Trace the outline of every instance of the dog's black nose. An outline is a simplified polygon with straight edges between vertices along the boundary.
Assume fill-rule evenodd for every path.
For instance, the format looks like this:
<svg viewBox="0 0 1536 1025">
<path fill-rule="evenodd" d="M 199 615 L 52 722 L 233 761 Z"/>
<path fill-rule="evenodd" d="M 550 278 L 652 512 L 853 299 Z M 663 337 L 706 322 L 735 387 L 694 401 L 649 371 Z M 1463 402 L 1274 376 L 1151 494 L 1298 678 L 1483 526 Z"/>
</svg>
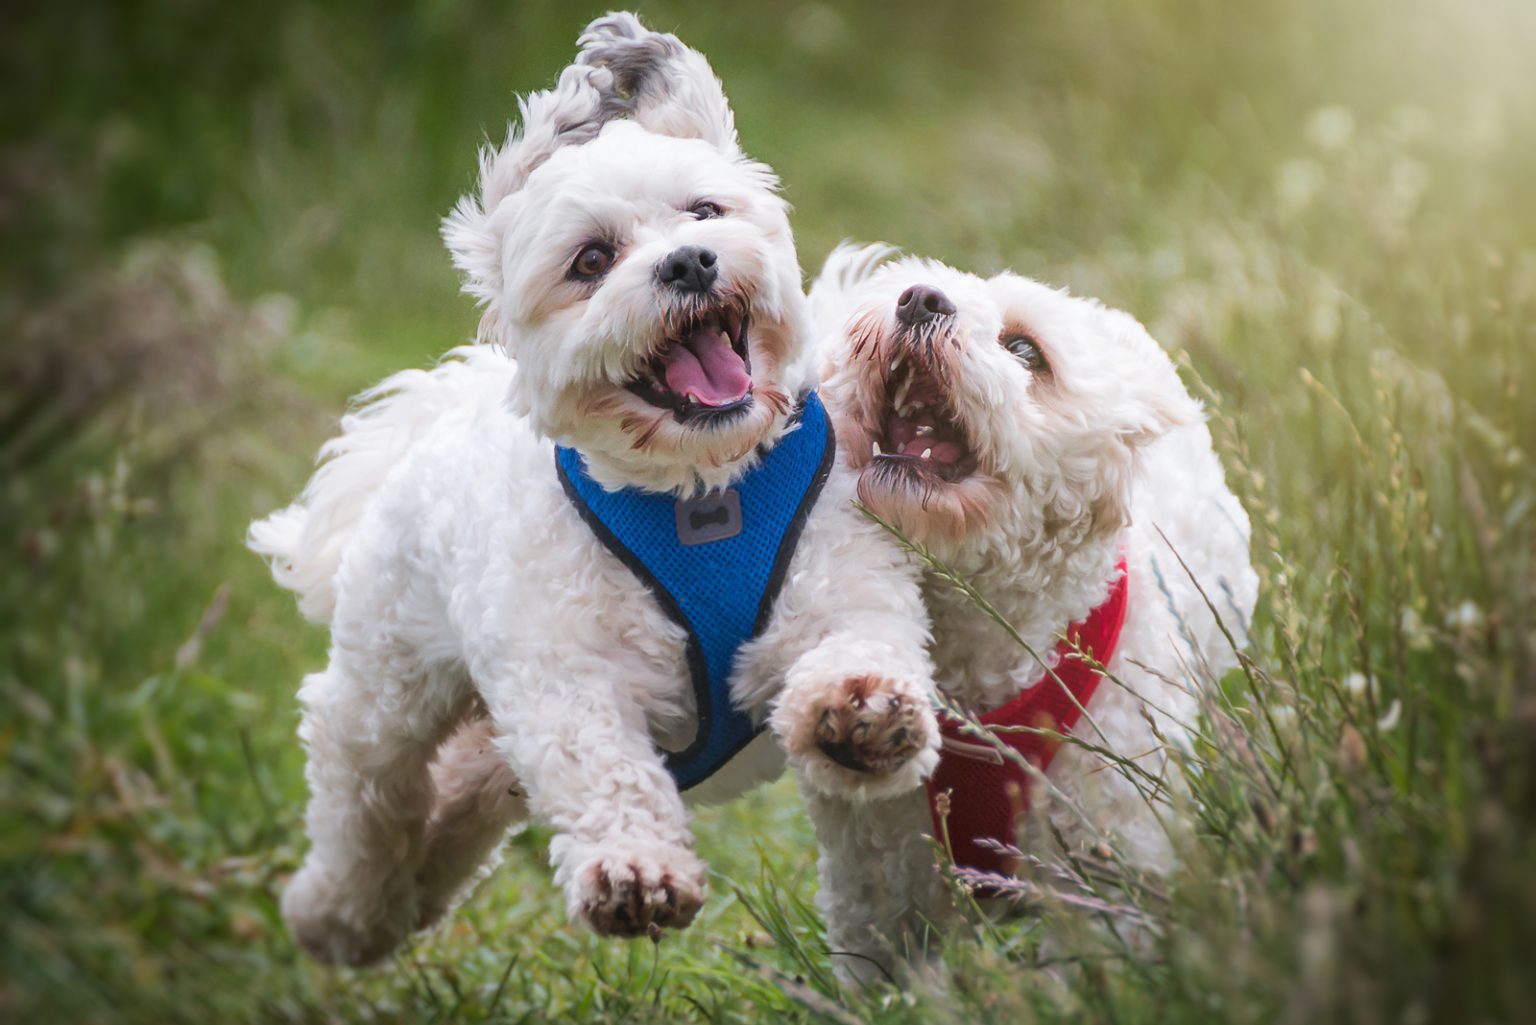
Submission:
<svg viewBox="0 0 1536 1025">
<path fill-rule="evenodd" d="M 940 290 L 932 286 L 919 284 L 910 287 L 902 293 L 898 300 L 896 312 L 897 320 L 911 328 L 941 317 L 956 314 L 956 308 L 950 299 Z"/>
<path fill-rule="evenodd" d="M 689 245 L 678 248 L 661 260 L 657 267 L 657 279 L 663 284 L 680 291 L 707 292 L 718 277 L 718 256 L 713 250 L 697 245 Z"/>
</svg>

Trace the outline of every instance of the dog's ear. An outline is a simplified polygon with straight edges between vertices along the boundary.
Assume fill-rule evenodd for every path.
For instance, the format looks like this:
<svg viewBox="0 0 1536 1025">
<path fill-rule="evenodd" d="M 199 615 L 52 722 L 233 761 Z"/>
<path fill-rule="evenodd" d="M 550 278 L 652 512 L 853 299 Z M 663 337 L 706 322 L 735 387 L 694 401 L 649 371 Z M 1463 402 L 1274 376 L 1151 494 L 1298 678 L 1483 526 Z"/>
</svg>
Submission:
<svg viewBox="0 0 1536 1025">
<path fill-rule="evenodd" d="M 1055 456 L 1065 477 L 1078 485 L 1060 490 L 1059 497 L 1067 504 L 1057 512 L 1067 522 L 1087 513 L 1091 536 L 1108 536 L 1129 522 L 1133 485 L 1142 468 L 1141 450 L 1179 427 L 1201 421 L 1203 408 L 1189 395 L 1166 352 L 1134 317 L 1091 301 L 1081 307 L 1075 330 L 1045 333 L 1041 339 L 1053 382 L 1041 390 L 1042 402 L 1056 408 L 1055 422 L 1062 448 Z"/>
<path fill-rule="evenodd" d="M 819 330 L 828 327 L 831 319 L 847 308 L 846 299 L 849 292 L 865 281 L 883 265 L 898 256 L 900 252 L 896 247 L 883 243 L 858 244 L 845 240 L 837 245 L 827 257 L 808 294 L 813 320 Z"/>
<path fill-rule="evenodd" d="M 612 13 L 591 22 L 579 40 L 578 64 L 609 70 L 619 91 L 632 106 L 634 118 L 648 131 L 673 137 L 702 139 L 734 157 L 740 153 L 732 112 L 719 82 L 705 58 L 672 35 L 648 31 L 634 14 Z"/>
<path fill-rule="evenodd" d="M 562 146 L 579 144 L 593 139 L 607 122 L 631 112 L 631 103 L 617 90 L 612 73 L 603 68 L 575 65 L 565 68 L 553 89 L 533 93 L 519 100 L 519 121 L 509 126 L 506 140 L 501 146 L 487 145 L 480 152 L 478 188 L 462 198 L 442 224 L 442 234 L 454 264 L 464 276 L 463 289 L 486 308 L 481 326 L 482 341 L 495 339 L 502 285 L 501 257 L 505 225 L 498 221 L 497 212 L 503 201 L 524 185 L 529 175 Z"/>
<path fill-rule="evenodd" d="M 1097 318 L 1108 343 L 1105 352 L 1097 355 L 1111 379 L 1101 382 L 1101 396 L 1108 418 L 1108 426 L 1118 439 L 1135 449 L 1157 440 L 1175 428 L 1200 421 L 1204 416 L 1203 406 L 1189 395 L 1167 353 L 1135 318 L 1121 311 L 1100 306 Z"/>
</svg>

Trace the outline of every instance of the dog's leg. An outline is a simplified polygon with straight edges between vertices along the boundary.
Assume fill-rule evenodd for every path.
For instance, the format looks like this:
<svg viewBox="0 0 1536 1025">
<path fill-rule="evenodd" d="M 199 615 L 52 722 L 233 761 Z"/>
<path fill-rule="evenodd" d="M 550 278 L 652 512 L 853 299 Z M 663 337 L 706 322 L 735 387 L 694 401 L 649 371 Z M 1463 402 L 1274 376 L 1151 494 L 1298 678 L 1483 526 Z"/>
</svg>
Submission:
<svg viewBox="0 0 1536 1025">
<path fill-rule="evenodd" d="M 432 926 L 498 864 L 501 845 L 510 829 L 527 819 L 526 793 L 496 745 L 492 724 L 484 712 L 466 721 L 441 747 L 431 766 L 434 796 L 433 809 L 428 823 L 418 884 L 420 889 L 418 929 Z"/>
<path fill-rule="evenodd" d="M 1116 666 L 1117 684 L 1101 684 L 1088 711 L 1093 720 L 1081 720 L 1072 732 L 1089 744 L 1108 746 L 1141 768 L 1137 773 L 1081 746 L 1068 743 L 1057 752 L 1049 771 L 1056 793 L 1042 803 L 1043 816 L 1029 816 L 1024 838 L 1044 851 L 1054 851 L 1061 842 L 1069 851 L 1082 850 L 1106 840 L 1130 866 L 1163 875 L 1173 871 L 1176 858 L 1170 830 L 1175 828 L 1183 783 L 1166 745 L 1183 742 L 1187 732 L 1181 722 L 1162 714 L 1166 708 L 1188 722 L 1198 713 L 1188 692 L 1178 692 L 1136 665 Z M 1153 705 L 1144 704 L 1140 694 L 1156 695 Z"/>
<path fill-rule="evenodd" d="M 605 654 L 567 650 L 478 674 L 479 679 L 497 681 L 480 689 L 497 727 L 498 745 L 526 789 L 533 814 L 558 832 L 550 844 L 556 882 L 566 890 L 568 916 L 605 935 L 644 936 L 654 927 L 681 928 L 690 923 L 704 901 L 707 868 L 694 853 L 687 813 L 677 788 L 647 730 L 645 719 L 629 687 L 607 682 L 624 674 Z"/>
<path fill-rule="evenodd" d="M 949 903 L 927 835 L 933 831 L 921 782 L 937 764 L 939 740 L 927 619 L 914 570 L 879 532 L 846 505 L 851 496 L 832 494 L 828 514 L 810 524 L 792 570 L 793 587 L 762 640 L 764 653 L 776 653 L 782 687 L 773 702 L 771 724 L 797 773 L 818 838 L 821 885 L 818 900 L 826 920 L 835 966 L 844 982 L 907 982 L 927 964 L 941 925 L 947 919 Z"/>
<path fill-rule="evenodd" d="M 811 788 L 833 796 L 874 798 L 914 789 L 937 765 L 939 737 L 934 709 L 936 689 L 927 649 L 929 630 L 916 570 L 894 544 L 852 507 L 851 481 L 834 476 L 808 522 L 773 619 L 739 661 L 746 682 L 733 693 L 744 708 L 771 702 L 770 724 L 797 773 Z"/>
<path fill-rule="evenodd" d="M 921 791 L 873 801 L 850 801 L 806 789 L 806 806 L 816 831 L 820 851 L 818 904 L 826 921 L 827 939 L 838 976 L 847 984 L 868 985 L 886 982 L 902 985 L 935 966 L 942 934 L 954 911 L 929 838 L 932 828 L 925 792 Z"/>
<path fill-rule="evenodd" d="M 304 711 L 300 732 L 309 756 L 306 774 L 311 794 L 306 819 L 311 848 L 303 866 L 282 894 L 282 912 L 298 942 L 316 959 L 337 964 L 366 965 L 387 955 L 418 920 L 416 874 L 431 797 L 428 763 L 437 745 L 463 712 L 463 671 L 426 669 L 381 637 L 378 646 L 335 646 L 328 669 L 307 678 L 299 694 Z"/>
<path fill-rule="evenodd" d="M 802 781 L 813 790 L 838 798 L 871 799 L 896 795 L 916 788 L 937 764 L 940 738 L 935 714 L 936 690 L 927 651 L 927 623 L 915 582 L 895 567 L 887 574 L 850 574 L 829 565 L 825 578 L 796 585 L 797 615 L 784 617 L 761 641 L 789 655 L 769 721 Z"/>
</svg>

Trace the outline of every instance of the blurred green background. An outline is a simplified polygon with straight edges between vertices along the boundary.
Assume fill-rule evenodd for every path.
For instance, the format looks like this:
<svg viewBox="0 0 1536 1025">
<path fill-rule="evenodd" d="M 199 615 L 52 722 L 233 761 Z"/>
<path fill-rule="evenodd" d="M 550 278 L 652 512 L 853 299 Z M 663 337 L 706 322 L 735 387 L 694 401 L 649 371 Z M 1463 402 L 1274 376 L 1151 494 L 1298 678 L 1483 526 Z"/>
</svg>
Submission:
<svg viewBox="0 0 1536 1025">
<path fill-rule="evenodd" d="M 1536 6 L 1525 0 L 1098 0 L 1048 2 L 639 4 L 645 19 L 707 53 L 733 101 L 744 146 L 782 174 L 808 274 L 840 238 L 882 239 L 983 272 L 1006 266 L 1131 310 L 1183 361 L 1256 528 L 1255 555 L 1266 583 L 1249 672 L 1228 682 L 1229 721 L 1208 723 L 1193 754 L 1200 828 L 1177 878 L 1125 894 L 1156 927 L 1135 944 L 1054 902 L 950 951 L 946 993 L 839 993 L 811 910 L 814 849 L 787 783 L 699 817 L 700 846 L 717 873 L 711 903 L 691 931 L 657 946 L 598 941 L 565 924 L 535 829 L 449 926 L 374 973 L 328 972 L 302 960 L 284 934 L 273 896 L 301 854 L 302 764 L 292 692 L 326 644 L 240 544 L 246 522 L 291 498 L 349 396 L 393 369 L 425 364 L 472 333 L 476 319 L 436 238 L 438 219 L 471 184 L 476 146 L 502 136 L 515 94 L 551 83 L 597 5 L 437 1 L 402 4 L 121 2 L 11 5 L 0 31 L 0 699 L 0 1018 L 18 1021 L 1208 1021 L 1517 1022 L 1536 1002 L 1527 962 L 1536 936 L 1536 472 L 1536 419 L 1528 400 L 1536 360 Z"/>
</svg>

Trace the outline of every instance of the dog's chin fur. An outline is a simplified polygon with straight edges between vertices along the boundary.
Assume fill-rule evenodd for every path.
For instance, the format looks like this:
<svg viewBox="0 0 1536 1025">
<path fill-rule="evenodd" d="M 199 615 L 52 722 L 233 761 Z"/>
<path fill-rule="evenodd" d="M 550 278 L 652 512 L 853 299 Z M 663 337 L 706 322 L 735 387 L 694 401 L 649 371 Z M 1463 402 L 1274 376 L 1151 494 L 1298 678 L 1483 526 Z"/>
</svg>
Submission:
<svg viewBox="0 0 1536 1025">
<path fill-rule="evenodd" d="M 986 530 L 1004 494 L 1002 483 L 989 475 L 975 474 L 960 482 L 947 482 L 902 471 L 871 465 L 861 472 L 857 486 L 859 502 L 872 513 L 906 536 L 930 545 L 946 546 Z M 839 427 L 839 437 L 858 438 L 856 429 Z"/>
</svg>

